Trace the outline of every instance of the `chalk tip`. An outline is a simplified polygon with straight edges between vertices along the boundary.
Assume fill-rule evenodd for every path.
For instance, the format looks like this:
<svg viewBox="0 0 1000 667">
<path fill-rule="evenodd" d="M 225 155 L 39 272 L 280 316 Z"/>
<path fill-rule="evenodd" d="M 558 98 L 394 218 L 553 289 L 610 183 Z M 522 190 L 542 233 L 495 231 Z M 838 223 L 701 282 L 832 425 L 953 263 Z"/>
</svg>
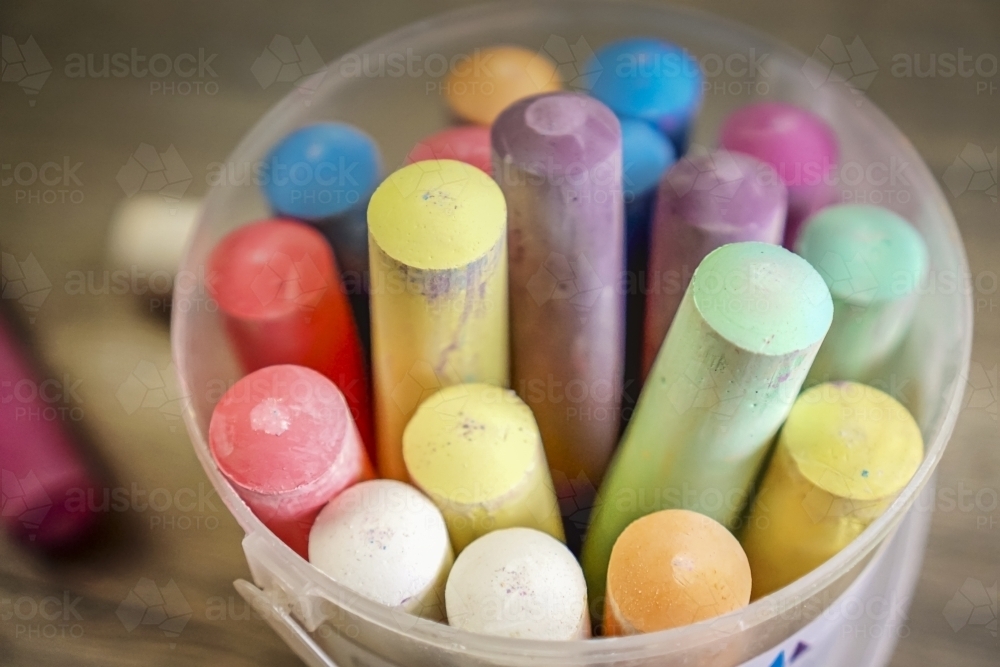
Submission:
<svg viewBox="0 0 1000 667">
<path fill-rule="evenodd" d="M 566 546 L 546 533 L 528 528 L 510 528 L 491 532 L 471 543 L 457 558 L 446 585 L 446 605 L 450 625 L 473 632 L 521 639 L 567 640 L 587 638 L 590 629 L 586 584 L 580 566 Z"/>
</svg>

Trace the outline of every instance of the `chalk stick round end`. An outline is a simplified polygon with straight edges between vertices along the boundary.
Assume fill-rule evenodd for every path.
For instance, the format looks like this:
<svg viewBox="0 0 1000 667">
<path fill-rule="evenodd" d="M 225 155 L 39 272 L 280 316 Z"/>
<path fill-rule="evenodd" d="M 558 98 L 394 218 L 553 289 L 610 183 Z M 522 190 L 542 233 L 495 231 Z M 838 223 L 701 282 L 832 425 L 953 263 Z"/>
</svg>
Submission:
<svg viewBox="0 0 1000 667">
<path fill-rule="evenodd" d="M 615 543 L 608 567 L 605 607 L 605 634 L 613 636 L 653 632 L 695 623 L 740 609 L 750 603 L 751 575 L 747 558 L 737 539 L 721 524 L 701 514 L 686 510 L 662 510 L 636 520 L 625 529 Z"/>
<path fill-rule="evenodd" d="M 875 388 L 855 382 L 828 382 L 810 388 L 797 399 L 782 430 L 780 441 L 797 465 L 799 472 L 816 487 L 835 497 L 861 501 L 871 501 L 892 497 L 901 491 L 914 475 L 923 458 L 923 441 L 919 427 L 907 409 L 891 396 Z"/>
<path fill-rule="evenodd" d="M 662 217 L 672 216 L 674 220 L 702 231 L 714 238 L 734 240 L 780 242 L 784 228 L 788 200 L 787 189 L 770 165 L 748 155 L 720 149 L 713 151 L 692 152 L 681 159 L 669 170 L 660 187 L 659 202 Z"/>
<path fill-rule="evenodd" d="M 471 632 L 514 638 L 552 640 L 586 639 L 590 633 L 586 585 L 580 566 L 565 545 L 545 533 L 530 528 L 510 528 L 492 532 L 471 543 L 458 557 L 447 582 L 446 599 L 449 624 Z"/>
<path fill-rule="evenodd" d="M 693 275 L 690 287 L 695 306 L 707 324 L 725 339 L 740 348 L 752 353 L 773 356 L 786 355 L 820 344 L 829 329 L 833 314 L 833 305 L 830 293 L 823 279 L 809 263 L 797 255 L 779 246 L 757 242 L 731 243 L 716 249 L 705 258 Z"/>
<path fill-rule="evenodd" d="M 414 482 L 432 496 L 469 506 L 488 505 L 501 499 L 520 485 L 539 463 L 542 443 L 531 409 L 511 390 L 487 384 L 459 384 L 439 390 L 420 405 L 406 427 L 403 438 L 403 455 L 410 475 Z"/>
<path fill-rule="evenodd" d="M 361 130 L 345 123 L 323 122 L 299 128 L 285 137 L 271 150 L 266 159 L 267 178 L 263 185 L 263 190 L 269 204 L 277 214 L 314 222 L 338 215 L 365 202 L 378 183 L 381 172 L 381 156 L 375 141 Z"/>
<path fill-rule="evenodd" d="M 702 73 L 698 62 L 680 47 L 662 40 L 647 38 L 631 38 L 617 41 L 600 48 L 586 68 L 592 85 L 591 93 L 621 116 L 637 118 L 657 123 L 672 117 L 687 118 L 694 115 L 700 106 L 702 97 Z"/>
<path fill-rule="evenodd" d="M 836 300 L 860 306 L 904 298 L 917 289 L 928 268 L 928 253 L 925 242 L 917 230 L 899 215 L 885 208 L 869 205 L 839 205 L 824 208 L 807 220 L 796 242 L 795 251 L 817 268 Z"/>
<path fill-rule="evenodd" d="M 318 515 L 309 536 L 309 559 L 312 564 L 335 580 L 369 599 L 403 611 L 434 620 L 444 620 L 444 587 L 454 559 L 444 520 L 436 506 L 416 489 L 402 482 L 382 479 L 362 482 L 346 490 L 330 502 Z"/>
<path fill-rule="evenodd" d="M 499 186 L 483 171 L 463 162 L 445 159 L 420 161 L 406 166 L 393 173 L 377 188 L 370 201 L 368 211 L 369 232 L 378 247 L 392 259 L 406 266 L 426 270 L 444 270 L 462 268 L 483 256 L 502 239 L 506 231 L 507 210 L 505 200 Z"/>
<path fill-rule="evenodd" d="M 521 178 L 509 172 L 510 167 L 543 177 L 564 176 L 568 179 L 584 179 L 583 175 L 621 150 L 621 128 L 617 117 L 607 106 L 590 96 L 568 92 L 556 92 L 524 99 L 508 107 L 497 119 L 492 128 L 492 146 L 496 162 L 494 172 L 500 181 Z M 591 179 L 599 179 L 596 184 L 608 187 L 617 186 L 620 175 L 611 170 L 606 174 L 594 174 Z"/>
<path fill-rule="evenodd" d="M 448 105 L 457 116 L 467 121 L 481 125 L 490 125 L 503 110 L 517 100 L 536 94 L 558 90 L 563 86 L 556 65 L 543 54 L 520 47 L 504 45 L 476 50 L 463 61 L 457 62 L 445 82 L 445 94 Z"/>
<path fill-rule="evenodd" d="M 723 148 L 752 155 L 776 167 L 784 182 L 791 188 L 805 188 L 820 182 L 820 177 L 836 168 L 839 160 L 839 147 L 835 132 L 825 120 L 805 109 L 784 102 L 761 102 L 744 106 L 734 111 L 725 119 L 720 130 L 720 144 Z"/>
<path fill-rule="evenodd" d="M 320 232 L 310 226 L 287 219 L 268 219 L 245 225 L 229 233 L 214 247 L 209 260 L 208 287 L 223 312 L 235 318 L 261 320 L 275 319 L 314 305 L 329 290 L 339 289 L 339 280 L 335 271 L 335 261 L 328 244 Z"/>
</svg>

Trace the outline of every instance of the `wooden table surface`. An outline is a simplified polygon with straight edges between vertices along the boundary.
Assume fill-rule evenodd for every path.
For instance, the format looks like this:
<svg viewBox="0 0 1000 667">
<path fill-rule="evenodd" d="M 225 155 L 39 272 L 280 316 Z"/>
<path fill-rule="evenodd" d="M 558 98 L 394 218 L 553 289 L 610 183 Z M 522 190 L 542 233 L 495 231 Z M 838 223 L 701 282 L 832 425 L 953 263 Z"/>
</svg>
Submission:
<svg viewBox="0 0 1000 667">
<path fill-rule="evenodd" d="M 102 288 L 106 270 L 105 240 L 111 213 L 124 196 L 115 176 L 140 144 L 176 148 L 194 175 L 187 194 L 204 194 L 207 165 L 224 159 L 244 133 L 290 89 L 287 83 L 262 88 L 249 67 L 277 33 L 297 43 L 307 35 L 324 61 L 398 26 L 460 4 L 443 0 L 310 3 L 153 1 L 69 3 L 5 0 L 0 9 L 5 59 L 9 36 L 19 45 L 33 36 L 53 70 L 37 95 L 29 96 L 14 83 L 0 82 L 0 240 L 5 262 L 35 257 L 53 287 L 36 313 L 17 309 L 52 376 L 70 384 L 72 406 L 117 488 L 129 499 L 94 547 L 71 559 L 46 560 L 0 538 L 0 665 L 293 665 L 299 662 L 268 627 L 249 613 L 231 581 L 249 575 L 240 546 L 241 531 L 212 492 L 190 446 L 183 425 L 154 408 L 125 409 L 115 393 L 142 362 L 171 373 L 167 322 L 160 304 Z M 849 44 L 857 35 L 879 68 L 866 91 L 911 140 L 939 179 L 964 151 L 992 153 L 992 196 L 975 187 L 949 199 L 959 222 L 978 289 L 971 383 L 977 390 L 962 413 L 938 477 L 939 487 L 961 503 L 937 502 L 922 574 L 892 665 L 1000 666 L 996 584 L 1000 570 L 1000 450 L 998 446 L 997 367 L 1000 356 L 1000 292 L 996 292 L 1000 252 L 1000 208 L 996 200 L 996 148 L 1000 140 L 1000 4 L 992 0 L 928 0 L 918 3 L 867 0 L 777 1 L 704 0 L 686 3 L 746 23 L 811 54 L 829 34 Z M 202 89 L 156 88 L 151 77 L 75 77 L 70 64 L 84 54 L 131 53 L 214 54 Z M 168 637 L 153 624 L 128 630 L 117 612 L 129 593 L 148 579 L 162 589 L 174 582 L 191 608 L 191 617 L 178 637 Z M 971 56 L 972 75 L 906 76 L 892 64 L 917 56 Z M 47 162 L 80 166 L 56 185 L 11 183 L 12 169 L 24 162 L 38 167 Z M 945 615 L 946 604 L 961 592 L 984 602 L 984 614 L 956 630 Z M 176 498 L 179 490 L 198 500 L 149 509 L 148 495 Z M 67 287 L 81 275 L 92 278 L 82 294 Z M 36 610 L 50 596 L 45 609 L 58 609 L 51 621 Z"/>
</svg>

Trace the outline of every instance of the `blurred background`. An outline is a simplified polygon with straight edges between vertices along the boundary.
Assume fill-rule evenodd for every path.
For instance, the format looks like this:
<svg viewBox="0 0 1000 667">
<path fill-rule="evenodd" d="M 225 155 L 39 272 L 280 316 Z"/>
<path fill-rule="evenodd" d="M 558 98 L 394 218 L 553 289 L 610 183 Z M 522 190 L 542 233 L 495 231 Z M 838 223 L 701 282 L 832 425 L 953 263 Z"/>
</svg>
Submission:
<svg viewBox="0 0 1000 667">
<path fill-rule="evenodd" d="M 110 249 L 112 222 L 122 204 L 140 205 L 150 182 L 173 197 L 198 198 L 241 137 L 295 85 L 295 77 L 275 75 L 274 62 L 297 66 L 303 74 L 388 31 L 464 3 L 443 0 L 305 3 L 152 1 L 66 3 L 6 0 L 0 6 L 4 69 L 0 89 L 0 230 L 3 312 L 40 362 L 46 411 L 24 412 L 25 419 L 66 421 L 82 441 L 115 492 L 95 540 L 80 552 L 52 557 L 0 535 L 0 665 L 154 665 L 290 665 L 301 664 L 232 588 L 234 578 L 250 576 L 239 544 L 242 534 L 201 471 L 184 429 L 169 348 L 169 288 L 162 271 L 143 271 L 138 259 Z M 857 86 L 907 135 L 944 186 L 963 235 L 973 275 L 976 335 L 964 409 L 940 469 L 932 528 L 920 580 L 892 664 L 998 665 L 997 582 L 1000 575 L 1000 436 L 997 407 L 997 367 L 1000 360 L 1000 206 L 997 201 L 997 147 L 1000 142 L 1000 4 L 990 0 L 865 1 L 705 0 L 679 3 L 753 26 L 811 55 L 846 48 Z M 105 54 L 122 54 L 130 69 L 123 77 L 99 71 Z M 28 389 L 2 386 L 0 401 L 18 403 Z M 168 61 L 184 65 L 159 78 L 145 71 Z M 12 503 L 20 480 L 3 478 L 4 503 Z M 929 65 L 943 56 L 967 65 L 957 71 Z M 183 202 L 169 223 L 186 218 Z"/>
</svg>

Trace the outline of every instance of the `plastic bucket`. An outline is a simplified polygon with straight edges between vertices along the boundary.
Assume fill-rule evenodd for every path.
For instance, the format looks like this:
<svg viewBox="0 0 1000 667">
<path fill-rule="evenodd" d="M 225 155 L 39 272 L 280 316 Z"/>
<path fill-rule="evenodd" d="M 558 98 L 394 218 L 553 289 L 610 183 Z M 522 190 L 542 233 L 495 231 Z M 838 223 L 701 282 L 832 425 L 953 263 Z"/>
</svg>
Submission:
<svg viewBox="0 0 1000 667">
<path fill-rule="evenodd" d="M 906 138 L 875 108 L 854 91 L 805 66 L 806 57 L 751 30 L 702 14 L 662 6 L 584 1 L 491 5 L 456 11 L 406 27 L 358 49 L 304 81 L 258 123 L 227 161 L 226 179 L 210 192 L 175 288 L 172 332 L 174 356 L 187 404 L 185 418 L 195 450 L 217 491 L 246 533 L 243 545 L 255 584 L 236 582 L 240 591 L 309 665 L 538 666 L 630 665 L 634 666 L 771 664 L 783 650 L 790 661 L 800 638 L 810 637 L 795 664 L 875 664 L 888 658 L 886 636 L 853 637 L 853 654 L 831 639 L 850 618 L 836 613 L 837 605 L 887 594 L 908 600 L 924 546 L 928 514 L 910 510 L 920 492 L 932 492 L 931 478 L 948 442 L 961 406 L 971 345 L 972 305 L 968 266 L 956 226 L 939 186 Z M 914 478 L 890 509 L 844 551 L 802 579 L 738 612 L 695 625 L 641 636 L 573 642 L 514 640 L 476 635 L 403 614 L 362 598 L 321 574 L 274 537 L 248 509 L 215 468 L 205 438 L 214 403 L 239 376 L 214 303 L 206 290 L 204 265 L 212 246 L 231 229 L 269 214 L 251 171 L 272 144 L 294 128 L 314 121 L 338 119 L 358 125 L 378 140 L 389 168 L 399 165 L 414 142 L 451 122 L 442 98 L 446 72 L 454 57 L 493 44 L 510 43 L 541 51 L 561 64 L 564 79 L 579 89 L 586 56 L 609 40 L 638 35 L 662 37 L 684 46 L 700 60 L 706 78 L 705 105 L 692 142 L 712 147 L 720 118 L 731 109 L 759 98 L 781 99 L 810 108 L 832 123 L 841 141 L 844 162 L 834 177 L 844 200 L 880 204 L 899 212 L 922 232 L 930 251 L 930 279 L 923 285 L 915 325 L 879 383 L 911 409 L 923 431 L 927 456 Z M 889 626 L 898 620 L 866 618 Z"/>
</svg>

